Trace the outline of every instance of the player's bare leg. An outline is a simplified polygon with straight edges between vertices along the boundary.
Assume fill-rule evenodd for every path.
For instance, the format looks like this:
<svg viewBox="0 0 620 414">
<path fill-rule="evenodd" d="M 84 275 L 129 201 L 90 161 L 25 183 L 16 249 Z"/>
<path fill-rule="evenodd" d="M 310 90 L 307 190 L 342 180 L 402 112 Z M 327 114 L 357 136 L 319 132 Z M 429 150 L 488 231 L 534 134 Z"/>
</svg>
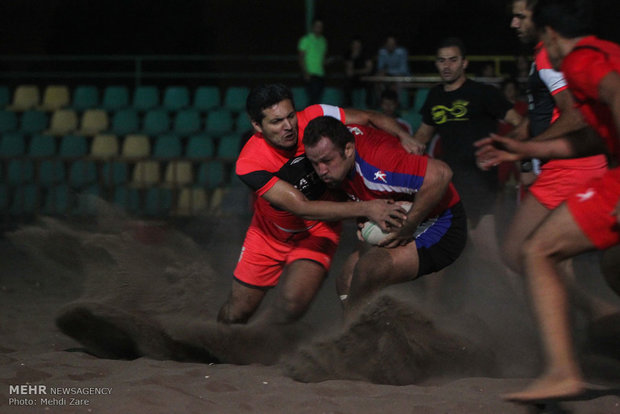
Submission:
<svg viewBox="0 0 620 414">
<path fill-rule="evenodd" d="M 580 253 L 594 249 L 593 245 L 582 232 L 571 216 L 567 207 L 563 204 L 551 214 L 524 245 L 524 269 L 527 275 L 529 287 L 542 336 L 544 350 L 546 358 L 546 367 L 542 375 L 524 390 L 516 393 L 505 395 L 506 400 L 529 401 L 570 396 L 578 394 L 584 390 L 584 384 L 572 341 L 568 308 L 568 293 L 566 284 L 558 271 L 559 262 Z"/>
<path fill-rule="evenodd" d="M 412 280 L 417 276 L 419 265 L 419 260 L 415 243 L 412 242 L 406 245 L 394 248 L 387 248 L 373 247 L 361 256 L 355 267 L 345 308 L 347 316 L 362 307 L 374 293 L 387 286 Z"/>
<path fill-rule="evenodd" d="M 299 319 L 305 314 L 314 298 L 318 292 L 324 280 L 327 273 L 326 269 L 319 263 L 309 260 L 296 260 L 287 266 L 278 284 L 277 296 L 272 304 L 266 309 L 264 313 L 257 315 L 256 323 L 277 324 L 285 324 L 293 322 Z"/>
<path fill-rule="evenodd" d="M 266 293 L 266 290 L 255 287 L 246 286 L 235 280 L 233 280 L 231 292 L 225 302 L 220 309 L 217 318 L 218 322 L 228 324 L 239 324 L 246 323 L 256 310 L 260 304 Z"/>
</svg>

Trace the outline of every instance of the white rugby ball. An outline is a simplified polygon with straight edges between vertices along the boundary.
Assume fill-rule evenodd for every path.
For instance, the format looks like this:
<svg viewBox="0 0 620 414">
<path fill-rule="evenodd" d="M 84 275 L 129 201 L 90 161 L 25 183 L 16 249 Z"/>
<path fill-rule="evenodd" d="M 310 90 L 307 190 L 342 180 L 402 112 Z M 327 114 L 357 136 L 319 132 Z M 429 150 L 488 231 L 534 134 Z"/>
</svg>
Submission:
<svg viewBox="0 0 620 414">
<path fill-rule="evenodd" d="M 372 245 L 376 245 L 383 241 L 389 233 L 384 231 L 373 221 L 367 221 L 361 229 L 361 235 L 365 242 Z M 411 210 L 412 203 L 408 202 L 397 202 L 407 212 Z"/>
</svg>

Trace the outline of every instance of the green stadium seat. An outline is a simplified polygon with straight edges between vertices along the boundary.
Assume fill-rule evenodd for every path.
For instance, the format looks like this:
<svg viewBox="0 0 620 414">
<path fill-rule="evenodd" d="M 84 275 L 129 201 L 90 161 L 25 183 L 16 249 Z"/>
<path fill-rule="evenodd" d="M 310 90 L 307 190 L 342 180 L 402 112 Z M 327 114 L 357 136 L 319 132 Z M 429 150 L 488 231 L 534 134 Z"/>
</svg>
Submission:
<svg viewBox="0 0 620 414">
<path fill-rule="evenodd" d="M 162 109 L 152 109 L 147 111 L 145 115 L 144 120 L 142 131 L 144 133 L 152 136 L 162 134 L 168 131 L 170 127 L 170 119 L 167 111 Z"/>
<path fill-rule="evenodd" d="M 18 186 L 29 183 L 33 183 L 35 169 L 34 162 L 31 160 L 19 159 L 21 160 L 11 160 L 8 162 L 7 171 L 6 182 L 13 186 Z"/>
<path fill-rule="evenodd" d="M 50 157 L 56 154 L 56 141 L 55 137 L 48 135 L 35 135 L 31 137 L 29 144 L 28 155 L 34 157 Z"/>
<path fill-rule="evenodd" d="M 167 158 L 180 157 L 182 154 L 182 145 L 181 138 L 177 135 L 171 134 L 159 135 L 155 140 L 152 155 L 153 158 Z"/>
<path fill-rule="evenodd" d="M 103 164 L 102 169 L 102 181 L 104 185 L 114 187 L 123 184 L 127 182 L 129 176 L 127 163 L 112 161 Z"/>
<path fill-rule="evenodd" d="M 173 195 L 171 190 L 169 189 L 158 187 L 153 187 L 146 190 L 144 212 L 147 216 L 156 217 L 164 216 L 168 215 L 172 206 Z"/>
<path fill-rule="evenodd" d="M 321 103 L 338 106 L 342 106 L 344 102 L 344 96 L 343 92 L 340 88 L 330 87 L 326 87 L 324 90 L 321 101 Z"/>
<path fill-rule="evenodd" d="M 132 103 L 132 107 L 137 110 L 143 112 L 159 107 L 160 103 L 160 96 L 159 89 L 155 86 L 139 86 L 135 88 Z"/>
<path fill-rule="evenodd" d="M 208 189 L 213 189 L 223 184 L 224 180 L 225 173 L 224 164 L 220 161 L 209 161 L 200 164 L 198 171 L 197 178 L 197 184 L 198 184 Z"/>
<path fill-rule="evenodd" d="M 202 86 L 195 89 L 193 104 L 193 108 L 201 112 L 207 112 L 221 106 L 221 94 L 219 88 L 215 86 Z"/>
<path fill-rule="evenodd" d="M 38 183 L 43 186 L 48 188 L 61 183 L 65 180 L 66 174 L 64 163 L 60 160 L 56 159 L 50 160 L 44 160 L 40 162 L 38 172 Z"/>
<path fill-rule="evenodd" d="M 204 134 L 197 134 L 189 137 L 188 140 L 185 155 L 188 159 L 195 159 L 213 157 L 214 153 L 214 143 L 212 139 L 208 135 Z"/>
<path fill-rule="evenodd" d="M 104 88 L 103 93 L 102 102 L 100 107 L 108 112 L 113 113 L 126 108 L 130 106 L 129 89 L 125 86 L 108 86 Z"/>
<path fill-rule="evenodd" d="M 112 117 L 112 123 L 110 132 L 119 136 L 122 136 L 138 132 L 140 128 L 140 120 L 138 112 L 134 109 L 128 108 L 117 111 Z"/>
<path fill-rule="evenodd" d="M 28 184 L 15 188 L 9 211 L 10 209 L 10 214 L 15 215 L 34 214 L 39 206 L 39 194 L 38 187 L 34 184 Z"/>
<path fill-rule="evenodd" d="M 99 92 L 96 86 L 92 85 L 80 85 L 75 88 L 71 105 L 72 108 L 79 112 L 84 111 L 88 109 L 93 109 L 98 108 L 99 104 Z"/>
<path fill-rule="evenodd" d="M 224 135 L 233 131 L 234 124 L 232 112 L 229 109 L 223 108 L 211 111 L 207 115 L 205 126 L 205 131 L 211 136 L 219 136 Z"/>
<path fill-rule="evenodd" d="M 293 95 L 294 103 L 297 110 L 301 110 L 306 108 L 309 104 L 309 99 L 306 91 L 304 87 L 293 87 L 291 90 Z"/>
<path fill-rule="evenodd" d="M 173 122 L 173 126 L 172 130 L 176 133 L 182 136 L 186 136 L 195 133 L 199 131 L 201 127 L 201 120 L 200 113 L 195 109 L 185 109 L 177 112 L 174 116 Z"/>
<path fill-rule="evenodd" d="M 97 165 L 92 161 L 78 160 L 70 163 L 68 181 L 69 185 L 73 188 L 82 188 L 88 185 L 94 184 L 97 180 Z"/>
<path fill-rule="evenodd" d="M 47 129 L 48 125 L 48 116 L 45 112 L 36 110 L 27 110 L 22 113 L 20 119 L 20 123 L 19 130 L 27 134 L 33 134 L 40 133 Z"/>
<path fill-rule="evenodd" d="M 7 132 L 16 131 L 18 124 L 18 117 L 15 112 L 6 110 L 0 110 L 0 134 L 3 134 Z"/>
<path fill-rule="evenodd" d="M 63 215 L 69 213 L 72 206 L 73 193 L 67 184 L 60 184 L 47 189 L 43 206 L 41 212 L 47 215 Z"/>
<path fill-rule="evenodd" d="M 184 86 L 169 86 L 164 89 L 162 104 L 163 108 L 169 111 L 178 111 L 187 107 L 190 105 L 190 93 L 188 88 Z"/>
<path fill-rule="evenodd" d="M 139 212 L 140 208 L 140 193 L 138 189 L 122 186 L 115 189 L 113 198 L 115 203 L 121 207 L 126 211 L 130 213 L 135 213 Z"/>
<path fill-rule="evenodd" d="M 77 135 L 66 135 L 61 138 L 58 154 L 62 157 L 73 158 L 83 157 L 88 154 L 88 142 L 85 136 Z"/>
<path fill-rule="evenodd" d="M 24 155 L 26 151 L 26 139 L 23 133 L 14 131 L 15 132 L 8 132 L 3 134 L 1 138 L 0 145 L 0 156 L 5 157 L 14 157 Z"/>
<path fill-rule="evenodd" d="M 248 87 L 237 86 L 233 86 L 227 88 L 224 95 L 224 99 L 223 106 L 228 109 L 234 112 L 241 112 L 245 110 L 246 103 L 247 97 L 250 91 Z"/>
<path fill-rule="evenodd" d="M 415 93 L 413 107 L 412 105 L 412 110 L 418 113 L 426 101 L 428 94 L 430 90 L 429 88 L 418 88 Z"/>
<path fill-rule="evenodd" d="M 0 109 L 3 109 L 7 107 L 10 103 L 11 96 L 10 93 L 9 87 L 5 86 L 0 86 Z"/>
<path fill-rule="evenodd" d="M 218 144 L 217 157 L 225 159 L 235 159 L 238 157 L 240 150 L 240 145 L 241 137 L 237 134 L 230 134 L 220 138 Z"/>
</svg>

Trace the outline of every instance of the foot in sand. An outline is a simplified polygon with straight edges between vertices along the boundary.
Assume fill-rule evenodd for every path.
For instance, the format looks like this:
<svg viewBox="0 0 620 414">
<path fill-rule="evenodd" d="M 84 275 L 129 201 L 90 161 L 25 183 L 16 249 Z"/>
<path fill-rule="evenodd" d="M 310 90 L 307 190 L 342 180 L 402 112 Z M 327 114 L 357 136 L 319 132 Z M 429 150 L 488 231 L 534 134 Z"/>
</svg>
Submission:
<svg viewBox="0 0 620 414">
<path fill-rule="evenodd" d="M 504 400 L 519 402 L 531 402 L 574 397 L 579 395 L 585 391 L 585 384 L 578 378 L 571 376 L 546 375 L 536 380 L 523 391 L 503 395 Z"/>
</svg>

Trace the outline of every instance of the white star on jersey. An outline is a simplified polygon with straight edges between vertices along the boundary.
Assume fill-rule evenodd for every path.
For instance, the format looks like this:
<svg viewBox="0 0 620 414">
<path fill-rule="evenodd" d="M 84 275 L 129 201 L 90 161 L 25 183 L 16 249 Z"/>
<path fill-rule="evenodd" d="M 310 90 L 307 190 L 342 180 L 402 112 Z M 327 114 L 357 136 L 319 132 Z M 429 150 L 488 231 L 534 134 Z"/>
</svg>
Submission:
<svg viewBox="0 0 620 414">
<path fill-rule="evenodd" d="M 580 202 L 584 202 L 588 200 L 594 196 L 595 195 L 595 191 L 591 188 L 589 188 L 583 193 L 578 193 L 577 196 L 578 197 Z"/>
<path fill-rule="evenodd" d="M 385 182 L 383 183 L 387 183 L 386 177 L 386 173 L 380 170 L 374 174 L 374 180 L 379 180 Z"/>
</svg>

